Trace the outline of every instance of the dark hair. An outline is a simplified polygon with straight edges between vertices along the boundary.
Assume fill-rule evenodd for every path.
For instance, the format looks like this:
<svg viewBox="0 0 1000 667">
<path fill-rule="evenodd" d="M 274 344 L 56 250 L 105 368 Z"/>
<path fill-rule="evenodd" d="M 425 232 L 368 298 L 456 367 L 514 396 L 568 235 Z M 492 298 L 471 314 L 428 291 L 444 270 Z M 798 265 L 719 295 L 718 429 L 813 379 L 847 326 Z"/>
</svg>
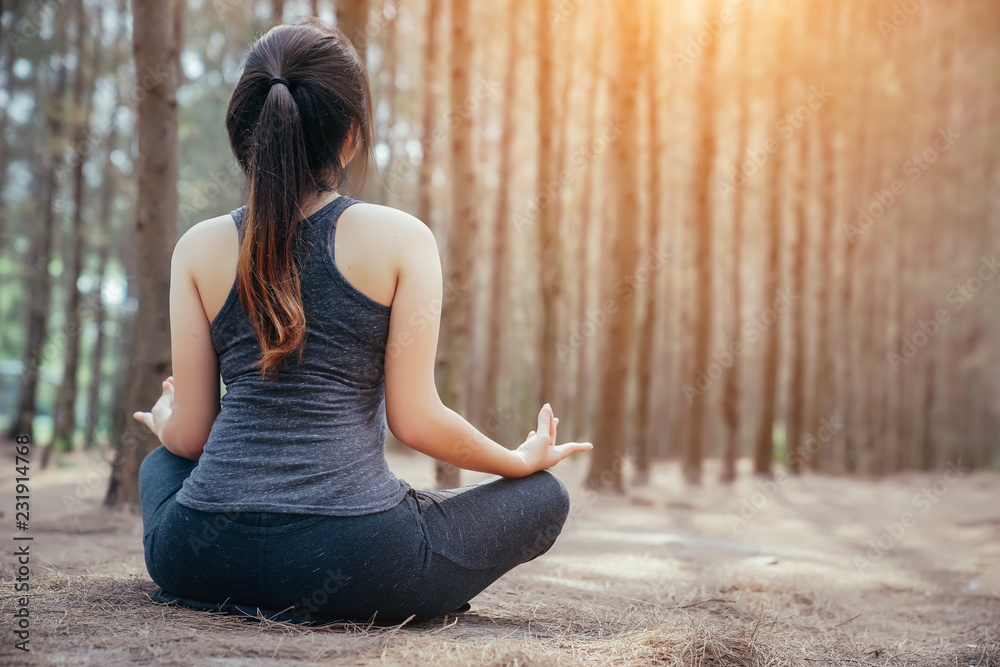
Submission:
<svg viewBox="0 0 1000 667">
<path fill-rule="evenodd" d="M 371 161 L 373 141 L 371 95 L 366 71 L 353 46 L 342 32 L 314 17 L 274 27 L 250 47 L 244 69 L 227 108 L 226 125 L 233 154 L 247 177 L 249 189 L 247 209 L 240 231 L 240 246 L 236 276 L 238 294 L 263 352 L 258 364 L 262 376 L 277 375 L 277 367 L 287 355 L 304 347 L 306 330 L 299 275 L 293 257 L 293 234 L 302 216 L 301 202 L 308 193 L 329 192 L 339 187 L 347 178 L 347 166 L 341 163 L 341 154 L 350 134 L 356 150 L 351 164 L 364 176 Z"/>
</svg>

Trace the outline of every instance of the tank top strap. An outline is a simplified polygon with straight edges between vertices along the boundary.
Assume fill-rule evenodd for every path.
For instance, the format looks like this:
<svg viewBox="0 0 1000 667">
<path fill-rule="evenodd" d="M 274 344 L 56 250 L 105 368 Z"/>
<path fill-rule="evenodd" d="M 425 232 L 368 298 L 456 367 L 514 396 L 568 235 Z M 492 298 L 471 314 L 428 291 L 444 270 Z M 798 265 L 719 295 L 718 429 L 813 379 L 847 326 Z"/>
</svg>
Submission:
<svg viewBox="0 0 1000 667">
<path fill-rule="evenodd" d="M 346 207 L 357 202 L 349 197 L 341 195 L 308 217 L 305 221 L 307 226 L 315 232 L 321 232 L 337 225 L 337 219 Z M 243 216 L 246 215 L 247 207 L 246 204 L 229 212 L 238 230 L 243 224 Z"/>
<path fill-rule="evenodd" d="M 332 256 L 332 247 L 333 239 L 337 223 L 342 212 L 357 201 L 344 195 L 342 195 L 328 204 L 326 208 L 321 211 L 321 216 L 316 222 L 315 231 L 319 238 L 314 241 Z"/>
<path fill-rule="evenodd" d="M 240 230 L 243 217 L 247 207 L 245 205 L 229 212 L 233 219 L 236 227 L 238 231 Z"/>
<path fill-rule="evenodd" d="M 325 247 L 327 242 L 331 240 L 340 214 L 345 209 L 358 201 L 344 195 L 340 195 L 297 225 L 297 236 L 315 245 Z M 238 232 L 241 230 L 242 222 L 248 206 L 244 205 L 230 212 Z"/>
</svg>

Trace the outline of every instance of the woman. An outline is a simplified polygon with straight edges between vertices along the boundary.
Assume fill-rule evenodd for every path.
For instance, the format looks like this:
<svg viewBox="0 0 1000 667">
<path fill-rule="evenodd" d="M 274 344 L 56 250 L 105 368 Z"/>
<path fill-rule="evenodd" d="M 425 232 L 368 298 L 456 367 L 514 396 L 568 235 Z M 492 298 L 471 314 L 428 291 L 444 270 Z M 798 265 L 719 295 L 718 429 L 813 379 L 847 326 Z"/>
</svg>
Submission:
<svg viewBox="0 0 1000 667">
<path fill-rule="evenodd" d="M 555 444 L 557 420 L 547 404 L 539 412 L 537 429 L 514 451 L 490 440 L 440 401 L 433 379 L 443 285 L 436 241 L 424 223 L 400 211 L 356 201 L 337 193 L 352 158 L 364 169 L 372 152 L 372 108 L 366 73 L 353 48 L 339 31 L 313 19 L 275 27 L 252 46 L 227 111 L 226 124 L 233 153 L 248 179 L 248 206 L 193 226 L 178 242 L 172 257 L 170 303 L 173 372 L 152 411 L 134 413 L 163 443 L 145 458 L 139 470 L 146 566 L 159 588 L 154 599 L 195 607 L 295 621 L 428 618 L 468 608 L 468 601 L 509 570 L 547 551 L 561 530 L 569 510 L 568 490 L 548 469 L 572 453 L 591 449 L 591 443 Z M 385 424 L 402 443 L 444 462 L 502 477 L 489 483 L 436 492 L 415 490 L 388 470 L 384 457 Z M 220 407 L 219 372 L 228 389 Z"/>
</svg>

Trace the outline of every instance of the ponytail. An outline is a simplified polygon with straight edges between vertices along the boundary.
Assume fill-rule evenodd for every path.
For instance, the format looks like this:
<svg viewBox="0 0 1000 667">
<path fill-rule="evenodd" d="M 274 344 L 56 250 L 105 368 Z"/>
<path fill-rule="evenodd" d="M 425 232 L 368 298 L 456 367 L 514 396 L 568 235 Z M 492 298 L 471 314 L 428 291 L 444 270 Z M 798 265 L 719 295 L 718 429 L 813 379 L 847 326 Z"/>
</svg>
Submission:
<svg viewBox="0 0 1000 667">
<path fill-rule="evenodd" d="M 296 351 L 300 356 L 304 347 L 306 326 L 301 294 L 301 283 L 293 255 L 294 232 L 300 218 L 300 204 L 311 180 L 306 152 L 305 135 L 301 115 L 289 89 L 282 81 L 276 81 L 267 92 L 253 133 L 248 164 L 249 200 L 241 229 L 236 278 L 238 294 L 262 350 L 262 358 L 257 362 L 263 378 L 273 374 L 277 380 L 277 367 L 288 354 Z"/>
<path fill-rule="evenodd" d="M 373 156 L 373 117 L 367 73 L 353 46 L 340 31 L 313 17 L 273 27 L 250 48 L 243 73 L 236 85 L 227 110 L 226 125 L 233 154 L 247 178 L 250 196 L 241 229 L 236 276 L 237 292 L 263 354 L 257 363 L 262 379 L 277 378 L 279 365 L 293 352 L 301 359 L 306 337 L 306 325 L 299 274 L 294 255 L 295 231 L 304 217 L 301 208 L 304 198 L 336 189 L 347 178 L 347 164 L 342 163 L 342 152 L 350 134 L 356 147 L 354 163 L 363 175 Z"/>
</svg>

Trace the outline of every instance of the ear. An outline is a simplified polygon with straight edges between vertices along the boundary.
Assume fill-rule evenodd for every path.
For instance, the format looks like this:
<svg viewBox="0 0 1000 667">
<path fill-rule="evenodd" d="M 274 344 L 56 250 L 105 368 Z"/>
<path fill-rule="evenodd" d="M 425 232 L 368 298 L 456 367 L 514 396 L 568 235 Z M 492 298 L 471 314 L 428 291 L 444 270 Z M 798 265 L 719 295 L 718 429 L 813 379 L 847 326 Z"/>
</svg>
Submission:
<svg viewBox="0 0 1000 667">
<path fill-rule="evenodd" d="M 357 149 L 357 140 L 356 140 L 359 130 L 358 123 L 354 122 L 347 134 L 341 153 L 341 162 L 343 167 L 345 167 L 352 161 Z"/>
</svg>

